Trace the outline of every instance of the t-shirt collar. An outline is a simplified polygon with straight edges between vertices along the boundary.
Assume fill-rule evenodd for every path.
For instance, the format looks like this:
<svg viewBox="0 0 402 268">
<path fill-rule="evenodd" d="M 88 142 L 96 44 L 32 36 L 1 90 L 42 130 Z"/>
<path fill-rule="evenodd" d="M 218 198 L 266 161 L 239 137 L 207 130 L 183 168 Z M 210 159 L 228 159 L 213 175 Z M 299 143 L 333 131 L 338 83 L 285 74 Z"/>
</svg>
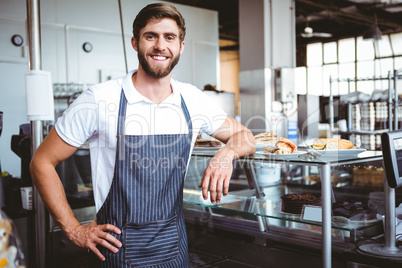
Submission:
<svg viewBox="0 0 402 268">
<path fill-rule="evenodd" d="M 124 78 L 123 76 L 122 86 L 123 84 L 123 90 L 129 104 L 139 103 L 140 102 L 153 103 L 153 102 L 138 92 L 136 88 L 135 88 L 133 84 L 132 79 L 133 74 L 137 72 L 137 70 L 133 70 L 128 73 Z M 181 101 L 180 94 L 176 81 L 172 79 L 171 78 L 172 94 L 170 95 L 161 103 L 158 105 L 172 105 L 181 106 Z"/>
</svg>

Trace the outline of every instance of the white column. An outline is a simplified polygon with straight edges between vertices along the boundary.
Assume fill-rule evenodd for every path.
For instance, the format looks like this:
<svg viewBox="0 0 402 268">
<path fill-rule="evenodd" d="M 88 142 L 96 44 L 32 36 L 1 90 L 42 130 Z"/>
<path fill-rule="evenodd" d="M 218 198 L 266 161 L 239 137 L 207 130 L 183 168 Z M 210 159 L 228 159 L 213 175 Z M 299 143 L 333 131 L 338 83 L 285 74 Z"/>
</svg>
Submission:
<svg viewBox="0 0 402 268">
<path fill-rule="evenodd" d="M 278 68 L 294 68 L 296 64 L 295 8 L 295 4 L 294 0 L 239 0 L 239 30 L 240 72 L 239 76 L 240 90 L 241 113 L 242 123 L 249 127 L 255 133 L 275 128 L 280 119 L 280 114 L 275 113 L 279 104 L 279 111 L 281 103 L 274 103 L 272 70 Z"/>
</svg>

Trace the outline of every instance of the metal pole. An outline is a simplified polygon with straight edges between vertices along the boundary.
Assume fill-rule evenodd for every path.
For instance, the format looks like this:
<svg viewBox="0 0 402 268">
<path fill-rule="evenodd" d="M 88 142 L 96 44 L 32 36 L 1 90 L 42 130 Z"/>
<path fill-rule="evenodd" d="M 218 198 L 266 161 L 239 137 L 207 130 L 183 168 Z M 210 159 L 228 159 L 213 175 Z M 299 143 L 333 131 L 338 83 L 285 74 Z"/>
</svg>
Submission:
<svg viewBox="0 0 402 268">
<path fill-rule="evenodd" d="M 384 232 L 385 244 L 365 244 L 360 246 L 359 250 L 365 253 L 370 254 L 381 256 L 383 258 L 387 257 L 394 258 L 400 258 L 402 255 L 402 250 L 396 244 L 396 221 L 395 214 L 396 216 L 395 205 L 395 189 L 389 187 L 386 172 L 384 168 L 383 179 L 384 177 L 384 189 L 385 205 L 384 228 Z"/>
<path fill-rule="evenodd" d="M 399 129 L 398 125 L 399 121 L 399 112 L 398 114 L 399 99 L 397 86 L 398 78 L 398 71 L 396 70 L 394 70 L 394 78 L 393 76 L 394 82 L 394 88 L 395 92 L 394 97 L 394 130 L 398 130 Z"/>
<path fill-rule="evenodd" d="M 128 68 L 127 59 L 125 43 L 124 31 L 123 22 L 122 13 L 121 0 L 118 0 L 119 8 L 119 14 L 121 27 L 121 31 L 122 39 L 123 49 L 125 64 L 126 73 L 128 73 Z"/>
<path fill-rule="evenodd" d="M 29 55 L 29 70 L 41 70 L 41 60 L 40 15 L 40 7 L 39 0 L 27 0 L 27 12 Z M 35 214 L 35 260 L 37 268 L 45 268 L 46 248 L 46 210 L 43 202 L 35 186 L 33 188 L 33 201 Z M 39 146 L 43 139 L 43 125 L 41 120 L 31 121 L 31 153 L 33 154 Z"/>
<path fill-rule="evenodd" d="M 332 207 L 331 198 L 331 166 L 328 164 L 324 164 L 326 165 L 321 166 L 321 187 L 322 209 L 322 263 L 324 268 L 331 268 L 331 211 Z"/>
<path fill-rule="evenodd" d="M 392 85 L 391 80 L 392 82 L 392 75 L 390 70 L 388 73 L 388 121 L 389 131 L 391 131 L 393 130 L 392 121 L 393 123 L 392 116 L 392 98 L 393 100 L 392 91 Z"/>
<path fill-rule="evenodd" d="M 329 101 L 329 113 L 330 131 L 330 137 L 334 136 L 333 135 L 334 129 L 334 106 L 333 108 L 334 103 L 333 99 L 332 82 L 332 78 L 331 75 L 329 79 L 330 85 L 330 89 L 329 87 L 330 92 Z"/>
<path fill-rule="evenodd" d="M 353 119 L 353 105 L 350 103 L 348 103 L 348 129 L 349 131 L 353 131 L 354 130 Z M 352 81 L 349 79 L 347 79 L 348 87 L 348 93 L 351 93 L 350 82 Z M 355 136 L 355 143 L 357 138 Z"/>
<path fill-rule="evenodd" d="M 388 182 L 386 176 L 386 172 L 384 172 L 384 182 L 385 204 L 385 209 L 386 211 L 384 221 L 385 219 L 385 229 L 384 233 L 385 239 L 385 244 L 384 249 L 390 251 L 397 251 L 396 242 L 396 237 L 395 214 L 395 189 L 389 187 Z"/>
</svg>

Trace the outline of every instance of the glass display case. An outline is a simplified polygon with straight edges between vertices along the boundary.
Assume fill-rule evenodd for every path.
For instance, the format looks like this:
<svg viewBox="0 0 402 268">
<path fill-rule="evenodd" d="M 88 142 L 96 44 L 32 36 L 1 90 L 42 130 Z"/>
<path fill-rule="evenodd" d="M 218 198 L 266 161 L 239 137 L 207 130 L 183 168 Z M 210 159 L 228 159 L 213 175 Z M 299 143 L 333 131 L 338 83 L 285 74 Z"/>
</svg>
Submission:
<svg viewBox="0 0 402 268">
<path fill-rule="evenodd" d="M 300 150 L 300 154 L 284 155 L 275 155 L 256 152 L 254 155 L 236 160 L 234 164 L 234 171 L 230 185 L 229 194 L 216 204 L 202 198 L 201 190 L 198 186 L 209 161 L 215 154 L 216 149 L 194 148 L 184 187 L 184 203 L 187 211 L 195 210 L 199 213 L 217 216 L 232 223 L 236 221 L 241 229 L 249 225 L 258 226 L 260 232 L 265 233 L 279 231 L 290 234 L 283 238 L 289 240 L 297 240 L 301 236 L 319 240 L 322 245 L 322 257 L 323 267 L 331 267 L 331 250 L 335 242 L 354 245 L 352 244 L 361 239 L 369 239 L 384 233 L 383 222 L 379 216 L 384 215 L 384 185 L 381 152 L 375 151 L 354 150 L 324 151 L 317 157 L 312 157 L 308 149 Z M 318 197 L 320 203 L 306 203 L 301 205 L 301 210 L 294 213 L 284 212 L 284 197 L 292 194 L 299 197 L 308 194 Z M 401 200 L 399 193 L 396 193 L 396 200 Z"/>
</svg>

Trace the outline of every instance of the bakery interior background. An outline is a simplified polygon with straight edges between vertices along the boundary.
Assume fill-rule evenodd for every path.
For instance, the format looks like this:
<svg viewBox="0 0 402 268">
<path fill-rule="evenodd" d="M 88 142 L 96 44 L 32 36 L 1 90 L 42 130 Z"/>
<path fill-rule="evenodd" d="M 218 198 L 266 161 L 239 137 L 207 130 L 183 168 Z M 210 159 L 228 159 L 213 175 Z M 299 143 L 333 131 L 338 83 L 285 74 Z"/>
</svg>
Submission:
<svg viewBox="0 0 402 268">
<path fill-rule="evenodd" d="M 294 90 L 297 95 L 329 96 L 329 77 L 339 78 L 370 77 L 387 76 L 389 71 L 402 69 L 402 1 L 383 0 L 296 0 L 291 2 L 295 5 L 295 22 L 294 29 L 295 49 Z M 43 0 L 41 4 L 42 34 L 42 65 L 45 70 L 51 70 L 55 93 L 62 95 L 68 93 L 65 84 L 75 84 L 73 90 L 81 90 L 90 84 L 125 73 L 124 67 L 117 2 L 103 1 L 94 6 L 92 1 L 70 1 L 68 6 L 61 1 Z M 234 115 L 240 115 L 243 120 L 247 118 L 247 101 L 240 105 L 241 86 L 239 81 L 240 63 L 246 59 L 240 55 L 239 18 L 239 0 L 177 0 L 169 2 L 178 4 L 185 14 L 189 27 L 186 52 L 177 68 L 178 79 L 195 84 L 201 89 L 208 84 L 219 90 L 234 94 Z M 18 134 L 19 125 L 26 123 L 25 92 L 23 73 L 27 70 L 28 56 L 26 29 L 26 1 L 3 0 L 1 4 L 0 15 L 1 38 L 0 45 L 0 72 L 3 85 L 0 108 L 8 111 L 3 115 L 5 124 L 0 141 L 1 150 L 6 153 L 2 156 L 2 166 L 16 176 L 20 176 L 20 158 L 10 150 L 11 135 Z M 348 83 L 333 83 L 333 95 L 346 95 L 350 89 L 369 94 L 376 90 L 386 90 L 388 85 L 386 80 L 377 81 L 373 80 Z M 131 50 L 129 44 L 132 10 L 137 10 L 150 1 L 123 1 L 123 18 L 126 26 L 125 33 L 128 65 L 134 69 L 137 63 L 136 56 Z M 381 34 L 381 39 L 374 42 L 364 40 L 363 35 L 377 26 Z M 195 22 L 200 15 L 193 15 L 187 7 L 198 7 L 197 12 L 207 18 L 201 26 Z M 111 11 L 107 19 L 94 18 L 91 14 Z M 65 104 L 55 105 L 57 117 L 65 108 Z M 368 147 L 375 148 L 376 143 L 371 136 Z M 263 132 L 264 127 L 255 126 L 256 132 Z"/>
</svg>

